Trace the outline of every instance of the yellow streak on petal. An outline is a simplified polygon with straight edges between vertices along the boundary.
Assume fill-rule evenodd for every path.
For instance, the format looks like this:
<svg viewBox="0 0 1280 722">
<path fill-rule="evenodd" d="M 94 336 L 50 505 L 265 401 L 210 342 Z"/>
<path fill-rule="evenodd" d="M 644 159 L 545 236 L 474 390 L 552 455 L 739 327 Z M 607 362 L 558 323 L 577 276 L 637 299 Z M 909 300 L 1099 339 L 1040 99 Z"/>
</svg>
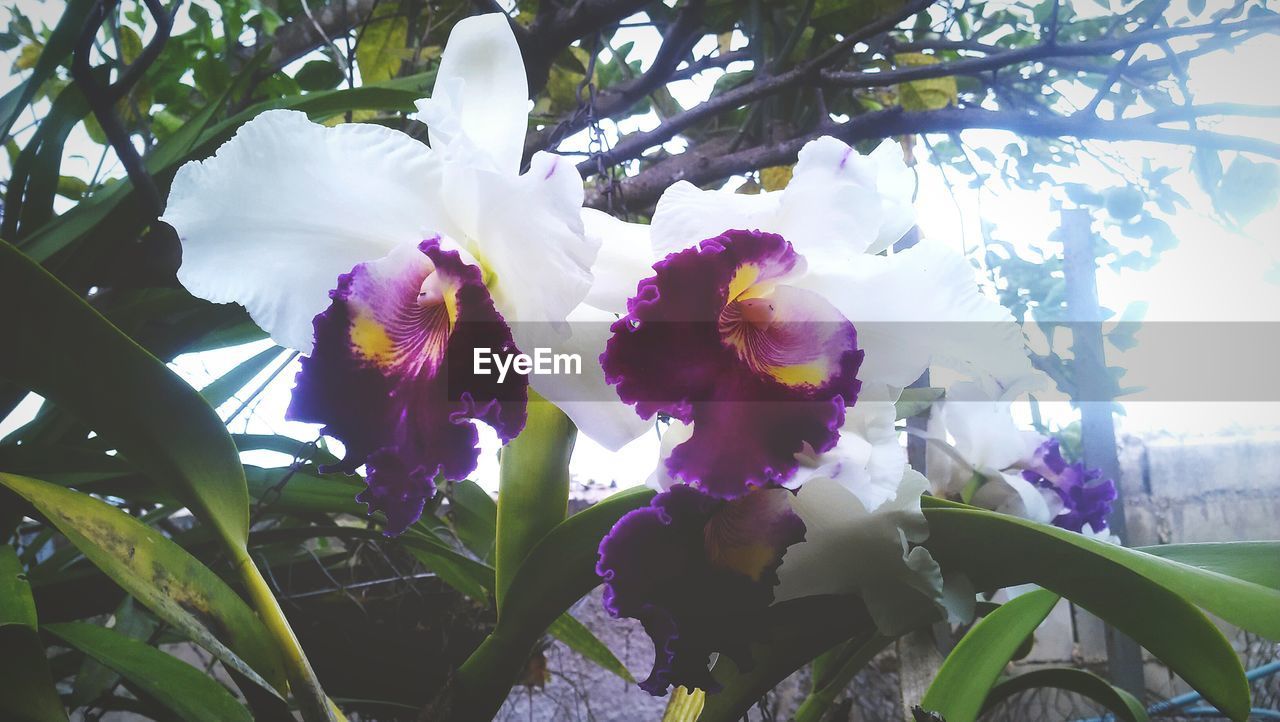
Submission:
<svg viewBox="0 0 1280 722">
<path fill-rule="evenodd" d="M 353 347 L 367 360 L 379 365 L 384 365 L 395 357 L 395 351 L 394 344 L 383 326 L 370 316 L 362 313 L 356 317 L 352 324 L 350 336 Z"/>
<path fill-rule="evenodd" d="M 828 380 L 828 373 L 827 364 L 822 361 L 814 361 L 809 363 L 785 366 L 771 366 L 766 370 L 770 375 L 782 384 L 789 386 L 819 386 Z"/>
<path fill-rule="evenodd" d="M 754 264 L 744 264 L 737 268 L 729 286 L 729 302 L 737 300 L 755 284 L 760 275 L 760 268 Z"/>
<path fill-rule="evenodd" d="M 757 582 L 761 580 L 766 568 L 774 561 L 777 552 L 768 545 L 760 543 L 745 545 L 717 544 L 708 544 L 708 555 L 712 564 L 735 571 Z"/>
</svg>

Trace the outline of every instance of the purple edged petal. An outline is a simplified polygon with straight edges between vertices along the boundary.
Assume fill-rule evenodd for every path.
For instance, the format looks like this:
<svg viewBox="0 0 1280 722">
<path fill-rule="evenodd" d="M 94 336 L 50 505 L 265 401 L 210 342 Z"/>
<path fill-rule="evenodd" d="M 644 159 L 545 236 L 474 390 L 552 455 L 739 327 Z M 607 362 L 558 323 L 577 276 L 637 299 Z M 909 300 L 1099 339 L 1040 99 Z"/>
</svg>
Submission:
<svg viewBox="0 0 1280 722">
<path fill-rule="evenodd" d="M 619 520 L 600 544 L 597 572 L 604 582 L 604 607 L 613 616 L 639 619 L 655 644 L 655 661 L 650 676 L 639 685 L 653 695 L 663 695 L 672 685 L 716 691 L 720 688 L 707 668 L 712 652 L 724 653 L 744 670 L 750 666 L 749 644 L 760 636 L 777 581 L 776 572 L 786 548 L 804 540 L 805 527 L 787 503 L 788 490 L 764 488 L 729 503 L 680 484 L 655 497 L 649 506 L 630 512 Z"/>
<path fill-rule="evenodd" d="M 289 419 L 326 424 L 324 432 L 341 440 L 347 455 L 335 468 L 349 473 L 366 464 L 368 488 L 357 498 L 387 515 L 387 534 L 398 534 L 419 518 L 425 502 L 435 493 L 435 478 L 463 479 L 476 468 L 478 433 L 473 420 L 491 425 L 504 442 L 521 431 L 526 419 L 527 377 L 512 373 L 502 385 L 494 375 L 475 375 L 472 349 L 479 347 L 510 353 L 516 351 L 509 328 L 495 309 L 478 269 L 464 262 L 456 252 L 443 250 L 437 238 L 415 247 L 402 247 L 383 259 L 358 265 L 340 278 L 329 308 L 315 318 L 315 347 L 311 356 L 303 359 L 288 413 Z"/>
<path fill-rule="evenodd" d="M 1119 497 L 1113 480 L 1101 480 L 1102 470 L 1086 468 L 1083 463 L 1068 464 L 1062 456 L 1059 441 L 1055 439 L 1049 439 L 1039 446 L 1027 468 L 1022 473 L 1023 478 L 1040 488 L 1055 492 L 1063 507 L 1051 522 L 1055 525 L 1073 532 L 1081 532 L 1086 524 L 1096 531 L 1106 530 L 1113 503 Z"/>
<path fill-rule="evenodd" d="M 830 304 L 813 292 L 778 284 L 802 270 L 803 262 L 787 241 L 778 235 L 749 231 L 730 231 L 654 264 L 655 275 L 640 282 L 636 295 L 628 302 L 628 314 L 616 322 L 601 361 L 607 380 L 644 419 L 660 412 L 694 426 L 693 435 L 666 460 L 672 476 L 720 498 L 736 498 L 752 488 L 787 480 L 799 466 L 794 456 L 807 447 L 822 452 L 834 447 L 846 407 L 854 404 L 860 385 L 856 377 L 862 357 L 854 327 Z"/>
</svg>

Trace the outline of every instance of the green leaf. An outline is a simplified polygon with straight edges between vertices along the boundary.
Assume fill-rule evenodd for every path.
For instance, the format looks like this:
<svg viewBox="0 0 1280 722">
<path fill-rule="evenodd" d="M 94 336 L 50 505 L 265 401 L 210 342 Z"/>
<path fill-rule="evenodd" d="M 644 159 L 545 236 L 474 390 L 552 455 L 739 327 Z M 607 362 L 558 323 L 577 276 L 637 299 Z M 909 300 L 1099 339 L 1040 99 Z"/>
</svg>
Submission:
<svg viewBox="0 0 1280 722">
<path fill-rule="evenodd" d="M 896 419 L 900 420 L 918 415 L 929 409 L 932 404 L 943 397 L 945 389 L 929 387 L 905 388 L 895 404 Z"/>
<path fill-rule="evenodd" d="M 200 390 L 200 394 L 211 408 L 216 409 L 229 400 L 239 391 L 245 387 L 269 365 L 281 356 L 283 349 L 273 346 L 242 362 Z"/>
<path fill-rule="evenodd" d="M 14 549 L 6 544 L 0 544 L 0 651 L 0 710 L 0 718 L 38 722 L 66 722 L 67 717 L 57 693 L 49 670 L 44 647 L 37 632 L 36 609 L 26 577 Z"/>
<path fill-rule="evenodd" d="M 0 139 L 7 137 L 14 123 L 43 83 L 52 76 L 58 67 L 71 52 L 75 41 L 82 31 L 89 10 L 94 4 L 93 0 L 69 0 L 35 65 L 30 76 L 20 84 L 0 98 Z"/>
<path fill-rule="evenodd" d="M 1131 694 L 1109 683 L 1100 677 L 1086 670 L 1071 668 L 1051 668 L 1032 671 L 1000 682 L 989 692 L 982 711 L 993 708 L 1001 701 L 1022 691 L 1041 688 L 1053 688 L 1066 690 L 1087 697 L 1115 714 L 1117 718 L 1126 722 L 1147 722 L 1148 716 L 1141 702 Z"/>
<path fill-rule="evenodd" d="M 991 589 L 1025 583 L 1036 583 L 1069 599 L 1128 634 L 1165 663 L 1217 707 L 1238 720 L 1248 715 L 1249 691 L 1239 659 L 1221 632 L 1192 603 L 1199 605 L 1234 624 L 1270 637 L 1280 623 L 1280 599 L 1275 590 L 1085 537 L 1059 528 L 928 498 L 923 499 L 931 534 L 925 545 L 944 570 L 966 573 L 977 588 Z"/>
<path fill-rule="evenodd" d="M 407 46 L 408 18 L 401 10 L 398 2 L 386 2 L 375 5 L 369 20 L 360 36 L 356 50 L 356 62 L 363 83 L 372 83 L 392 79 L 400 72 Z"/>
<path fill-rule="evenodd" d="M 848 642 L 855 647 L 887 643 L 888 639 L 879 635 L 861 600 L 853 597 L 818 596 L 787 601 L 770 607 L 770 622 L 765 625 L 766 640 L 751 646 L 752 664 L 749 670 L 741 670 L 726 655 L 720 655 L 712 670 L 713 676 L 724 687 L 719 693 L 707 695 L 699 722 L 737 722 L 761 697 L 802 666 L 825 652 Z"/>
<path fill-rule="evenodd" d="M 252 716 L 227 690 L 202 671 L 144 643 L 97 625 L 79 622 L 45 625 L 44 629 L 116 671 L 140 690 L 177 714 L 181 719 L 196 722 L 252 722 Z"/>
<path fill-rule="evenodd" d="M 8 342 L 24 352 L 0 354 L 0 375 L 43 396 L 81 419 L 124 454 L 135 467 L 179 498 L 201 521 L 213 527 L 230 547 L 244 550 L 248 527 L 248 495 L 238 453 L 220 418 L 191 386 L 131 340 L 58 280 L 8 244 L 0 241 L 0 306 L 23 311 L 9 314 Z"/>
<path fill-rule="evenodd" d="M 567 511 L 569 476 L 568 466 L 576 436 L 576 427 L 560 409 L 530 391 L 527 422 L 523 431 L 502 449 L 500 459 L 499 494 L 495 543 L 496 597 L 501 619 L 507 589 L 532 548 L 565 518 Z"/>
<path fill-rule="evenodd" d="M 346 76 L 337 64 L 328 60 L 314 60 L 306 63 L 295 75 L 295 80 L 302 89 L 308 91 L 328 90 L 336 87 L 344 81 Z"/>
<path fill-rule="evenodd" d="M 449 492 L 450 506 L 448 520 L 451 528 L 465 547 L 480 559 L 488 559 L 493 551 L 497 530 L 497 504 L 489 494 L 477 484 L 469 480 L 463 480 L 452 485 Z"/>
<path fill-rule="evenodd" d="M 246 604 L 220 578 L 174 542 L 129 515 L 96 498 L 34 479 L 0 472 L 0 482 L 35 506 L 85 557 L 160 618 L 169 623 L 232 668 L 267 688 L 284 688 L 284 674 L 265 628 Z"/>
<path fill-rule="evenodd" d="M 573 616 L 566 612 L 556 619 L 548 630 L 551 635 L 585 658 L 633 685 L 636 681 L 624 664 L 615 656 L 605 643 L 598 639 L 592 632 Z"/>
<path fill-rule="evenodd" d="M 958 88 L 955 76 L 946 76 L 911 81 L 897 85 L 899 103 L 905 111 L 925 111 L 941 109 L 955 104 L 958 97 Z M 937 56 L 920 53 L 899 53 L 894 55 L 894 64 L 904 68 L 934 65 L 939 62 Z"/>
<path fill-rule="evenodd" d="M 463 556 L 419 525 L 415 525 L 398 540 L 414 558 L 438 575 L 440 579 L 471 599 L 487 603 L 495 584 L 495 573 L 492 567 Z"/>
<path fill-rule="evenodd" d="M 643 487 L 626 490 L 569 517 L 544 536 L 529 553 L 516 572 L 500 609 L 497 627 L 458 670 L 454 680 L 458 718 L 477 719 L 489 718 L 496 713 L 521 671 L 531 649 L 549 626 L 575 602 L 600 583 L 594 569 L 599 541 L 624 514 L 647 504 L 655 494 L 652 490 Z"/>
<path fill-rule="evenodd" d="M 813 688 L 803 701 L 793 717 L 793 722 L 820 722 L 824 719 L 839 695 L 848 688 L 854 677 L 883 649 L 891 642 L 891 638 L 877 634 L 868 639 L 855 639 L 825 653 L 814 660 L 812 667 Z"/>
<path fill-rule="evenodd" d="M 921 708 L 938 713 L 949 722 L 974 722 L 982 708 L 983 702 L 995 682 L 1017 651 L 1049 614 L 1060 598 L 1056 593 L 1041 589 L 1032 591 L 1010 600 L 975 624 L 948 655 L 921 702 Z"/>
<path fill-rule="evenodd" d="M 1274 590 L 1280 590 L 1280 542 L 1274 541 L 1257 542 L 1201 543 L 1164 545 L 1138 548 L 1137 551 L 1166 559 L 1207 572 L 1234 578 Z"/>
<path fill-rule="evenodd" d="M 67 707 L 74 709 L 90 704 L 117 684 L 120 679 L 119 674 L 90 656 L 86 656 L 75 676 L 72 693 L 67 700 Z M 156 618 L 145 612 L 133 597 L 125 596 L 114 612 L 114 622 L 112 629 L 118 634 L 144 641 L 150 638 L 160 627 L 160 623 Z"/>
</svg>

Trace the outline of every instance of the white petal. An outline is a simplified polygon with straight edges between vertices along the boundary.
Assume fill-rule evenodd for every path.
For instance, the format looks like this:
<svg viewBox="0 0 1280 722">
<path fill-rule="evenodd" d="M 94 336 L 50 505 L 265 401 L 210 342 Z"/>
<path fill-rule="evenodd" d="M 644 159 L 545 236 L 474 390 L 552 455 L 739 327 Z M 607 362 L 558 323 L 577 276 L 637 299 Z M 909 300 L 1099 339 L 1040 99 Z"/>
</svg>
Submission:
<svg viewBox="0 0 1280 722">
<path fill-rule="evenodd" d="M 1019 427 L 1012 416 L 1011 401 L 1006 398 L 991 399 L 977 383 L 958 383 L 948 389 L 945 400 L 934 405 L 934 416 L 937 422 L 954 441 L 954 448 L 964 460 L 977 469 L 997 471 L 1007 469 L 1030 457 L 1045 438 L 1036 433 Z"/>
<path fill-rule="evenodd" d="M 916 217 L 913 201 L 916 185 L 915 173 L 903 162 L 902 147 L 896 142 L 888 140 L 881 143 L 869 156 L 876 168 L 876 187 L 879 193 L 882 211 L 882 220 L 877 240 L 867 249 L 867 253 L 878 253 L 888 248 L 902 238 L 911 227 L 915 225 Z"/>
<path fill-rule="evenodd" d="M 650 245 L 649 226 L 622 221 L 606 213 L 594 209 L 584 208 L 582 214 L 586 239 L 599 245 L 599 252 L 592 268 L 592 287 L 586 298 L 586 303 L 596 308 L 620 315 L 625 313 L 627 300 L 635 294 L 639 280 L 653 275 L 652 265 L 655 260 Z"/>
<path fill-rule="evenodd" d="M 652 245 L 655 255 L 659 257 L 694 246 L 704 240 L 734 229 L 758 230 L 777 233 L 782 232 L 777 218 L 780 198 L 778 193 L 739 194 L 728 191 L 704 191 L 685 181 L 679 181 L 668 188 L 658 201 L 651 223 Z"/>
<path fill-rule="evenodd" d="M 847 145 L 828 135 L 807 143 L 799 154 L 792 178 L 782 194 L 778 218 L 778 230 L 812 266 L 846 263 L 854 257 L 863 254 L 878 235 L 882 221 L 881 199 L 876 187 L 876 164 L 869 158 L 861 155 Z"/>
<path fill-rule="evenodd" d="M 665 461 L 675 448 L 691 438 L 694 428 L 692 424 L 686 424 L 673 418 L 661 435 L 658 461 L 653 471 L 646 482 L 647 486 L 659 491 L 666 491 L 679 482 L 669 474 Z"/>
<path fill-rule="evenodd" d="M 833 480 L 854 494 L 866 510 L 874 511 L 897 495 L 907 463 L 906 451 L 895 428 L 895 410 L 893 401 L 877 401 L 860 398 L 855 406 L 848 410 L 836 447 L 822 455 L 800 454 L 801 466 L 796 475 L 785 485 L 789 488 L 796 488 L 815 479 L 824 478 Z"/>
<path fill-rule="evenodd" d="M 923 547 L 911 548 L 907 542 L 921 542 L 928 536 L 928 527 L 920 508 L 920 496 L 928 484 L 918 473 L 908 470 L 894 499 L 870 514 L 850 491 L 833 481 L 819 479 L 803 486 L 792 500 L 792 507 L 806 525 L 805 541 L 788 549 L 778 572 L 780 582 L 774 593 L 777 601 L 822 594 L 860 593 L 882 633 L 897 634 L 935 616 L 942 605 L 942 581 L 940 569 Z"/>
<path fill-rule="evenodd" d="M 611 334 L 609 327 L 614 318 L 612 314 L 582 304 L 569 317 L 569 334 L 567 338 L 554 333 L 551 326 L 546 324 L 520 325 L 519 328 L 531 330 L 541 329 L 547 332 L 543 339 L 535 342 L 555 353 L 576 354 L 581 362 L 581 373 L 534 374 L 529 377 L 531 385 L 544 398 L 554 403 L 569 416 L 581 432 L 610 451 L 617 451 L 652 428 L 652 422 L 642 419 L 631 406 L 625 404 L 618 398 L 615 390 L 606 383 L 599 359 Z"/>
<path fill-rule="evenodd" d="M 436 216 L 423 196 L 438 169 L 428 148 L 407 135 L 373 124 L 345 124 L 330 128 L 311 123 L 302 112 L 278 110 L 264 113 L 247 123 L 210 159 L 186 164 L 175 175 L 163 220 L 175 228 L 182 243 L 183 261 L 177 276 L 192 294 L 216 302 L 238 302 L 247 308 L 252 318 L 280 344 L 308 354 L 312 345 L 312 319 L 329 304 L 328 291 L 337 286 L 337 277 L 360 262 L 378 259 L 400 244 L 433 236 Z"/>
<path fill-rule="evenodd" d="M 513 174 L 519 171 L 528 119 L 529 94 L 522 56 L 507 16 L 500 12 L 464 18 L 454 26 L 442 54 L 431 99 L 419 100 L 417 117 L 429 126 L 432 146 L 438 150 L 449 150 L 460 144 L 466 146 L 466 153 L 485 153 L 492 170 Z"/>
<path fill-rule="evenodd" d="M 858 344 L 867 352 L 858 376 L 865 381 L 901 387 L 909 385 L 932 363 L 953 368 L 973 378 L 988 376 L 1011 381 L 1033 375 L 1021 329 L 1006 308 L 981 293 L 971 266 L 960 254 L 938 243 L 927 241 L 889 257 L 864 255 L 840 267 L 811 264 L 809 274 L 797 284 L 825 295 L 858 329 Z"/>
<path fill-rule="evenodd" d="M 598 243 L 585 237 L 581 213 L 583 185 L 574 165 L 563 157 L 540 152 L 533 157 L 529 171 L 520 177 L 479 171 L 472 175 L 477 197 L 484 199 L 475 222 L 474 234 L 460 240 L 488 272 L 487 283 L 498 309 L 511 326 L 517 345 L 528 354 L 533 345 L 521 341 L 524 325 L 548 324 L 563 329 L 565 319 L 583 301 L 591 287 L 591 268 L 598 251 Z"/>
<path fill-rule="evenodd" d="M 977 489 L 971 501 L 973 505 L 1042 523 L 1049 523 L 1055 515 L 1050 511 L 1045 494 L 1015 472 L 989 475 L 987 480 Z"/>
</svg>

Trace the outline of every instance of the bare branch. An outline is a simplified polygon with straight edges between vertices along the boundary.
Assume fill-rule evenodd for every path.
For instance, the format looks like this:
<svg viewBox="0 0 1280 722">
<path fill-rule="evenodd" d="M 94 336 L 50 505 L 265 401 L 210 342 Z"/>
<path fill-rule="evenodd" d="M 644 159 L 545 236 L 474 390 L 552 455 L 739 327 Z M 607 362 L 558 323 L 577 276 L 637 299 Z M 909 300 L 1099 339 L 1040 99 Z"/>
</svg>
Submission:
<svg viewBox="0 0 1280 722">
<path fill-rule="evenodd" d="M 823 135 L 831 135 L 848 143 L 918 133 L 947 133 L 970 129 L 994 129 L 1011 131 L 1023 136 L 1120 141 L 1135 140 L 1248 152 L 1280 159 L 1280 144 L 1255 138 L 1197 130 L 1167 128 L 1159 125 L 1155 113 L 1123 120 L 1108 120 L 1082 115 L 1058 116 L 1012 111 L 996 111 L 973 108 L 949 108 L 928 112 L 907 112 L 896 109 L 865 114 L 839 124 L 828 124 L 812 132 L 782 141 L 726 153 L 724 142 L 705 143 L 694 149 L 659 162 L 638 174 L 622 181 L 623 196 L 633 208 L 642 208 L 654 203 L 663 190 L 680 179 L 701 185 L 759 168 L 793 162 L 804 144 Z M 588 198 L 588 204 L 598 204 L 602 199 L 593 193 Z"/>
<path fill-rule="evenodd" d="M 763 75 L 751 82 L 722 94 L 668 119 L 652 131 L 635 133 L 626 137 L 611 150 L 603 154 L 603 164 L 607 166 L 638 157 L 650 148 L 662 144 L 690 126 L 719 114 L 816 78 L 823 68 L 841 58 L 851 47 L 890 30 L 901 22 L 933 4 L 934 0 L 913 0 L 893 14 L 886 16 L 844 37 L 841 41 L 821 55 L 784 72 L 772 75 Z M 579 171 L 586 175 L 594 171 L 598 165 L 596 159 L 579 163 Z"/>
<path fill-rule="evenodd" d="M 595 101 L 594 113 L 596 118 L 609 117 L 624 112 L 659 87 L 672 81 L 677 68 L 692 50 L 693 46 L 702 35 L 701 27 L 702 15 L 706 0 L 691 0 L 664 34 L 663 41 L 649 69 L 639 77 L 598 92 Z M 537 151 L 552 147 L 564 138 L 587 126 L 587 114 L 579 112 L 536 134 L 531 134 L 526 141 L 525 152 L 527 158 Z"/>
</svg>

